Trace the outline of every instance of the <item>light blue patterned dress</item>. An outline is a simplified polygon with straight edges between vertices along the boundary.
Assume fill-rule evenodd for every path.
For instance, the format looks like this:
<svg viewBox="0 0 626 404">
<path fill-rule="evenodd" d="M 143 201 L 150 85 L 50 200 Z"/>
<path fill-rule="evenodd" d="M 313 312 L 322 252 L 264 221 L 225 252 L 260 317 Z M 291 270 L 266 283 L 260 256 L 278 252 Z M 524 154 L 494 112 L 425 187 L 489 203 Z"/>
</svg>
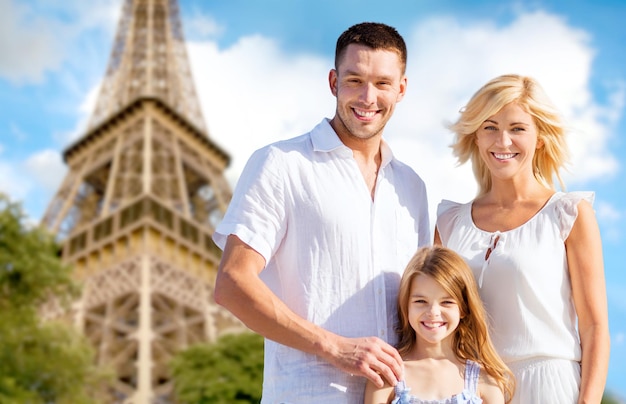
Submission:
<svg viewBox="0 0 626 404">
<path fill-rule="evenodd" d="M 395 397 L 391 404 L 478 404 L 482 403 L 482 399 L 477 395 L 477 391 L 480 369 L 480 365 L 468 359 L 465 367 L 464 390 L 452 397 L 439 400 L 423 400 L 417 397 L 410 395 L 410 388 L 407 388 L 404 381 L 399 381 L 395 388 Z"/>
</svg>

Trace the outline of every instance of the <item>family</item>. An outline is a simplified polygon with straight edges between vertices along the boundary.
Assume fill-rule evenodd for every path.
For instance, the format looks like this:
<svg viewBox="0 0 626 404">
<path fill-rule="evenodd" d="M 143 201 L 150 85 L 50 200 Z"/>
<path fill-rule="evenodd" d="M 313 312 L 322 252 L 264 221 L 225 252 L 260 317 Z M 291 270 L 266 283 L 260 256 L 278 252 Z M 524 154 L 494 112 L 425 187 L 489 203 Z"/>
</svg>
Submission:
<svg viewBox="0 0 626 404">
<path fill-rule="evenodd" d="M 555 180 L 564 189 L 559 173 L 568 157 L 564 123 L 538 82 L 531 77 L 509 74 L 491 79 L 471 97 L 450 129 L 455 135 L 452 151 L 460 163 L 471 161 L 479 191 L 469 203 L 439 202 L 433 235 L 430 228 L 426 186 L 414 169 L 396 159 L 383 137 L 384 128 L 407 91 L 405 41 L 395 28 L 381 23 L 365 22 L 351 26 L 337 39 L 334 67 L 327 78 L 337 106 L 333 119 L 325 118 L 308 133 L 261 148 L 252 155 L 240 177 L 226 215 L 214 233 L 214 240 L 223 251 L 215 286 L 215 300 L 265 339 L 263 403 L 397 403 L 600 403 L 608 372 L 609 334 L 601 239 L 593 208 L 594 193 L 556 191 Z"/>
</svg>

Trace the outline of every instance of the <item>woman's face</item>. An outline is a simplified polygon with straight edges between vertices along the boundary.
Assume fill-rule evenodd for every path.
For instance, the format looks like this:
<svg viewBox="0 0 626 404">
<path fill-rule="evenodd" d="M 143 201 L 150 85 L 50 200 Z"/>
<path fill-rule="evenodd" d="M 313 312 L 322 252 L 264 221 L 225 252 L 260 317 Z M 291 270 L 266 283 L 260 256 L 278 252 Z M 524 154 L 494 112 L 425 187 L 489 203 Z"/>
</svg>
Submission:
<svg viewBox="0 0 626 404">
<path fill-rule="evenodd" d="M 504 106 L 501 110 L 484 121 L 476 133 L 476 143 L 481 157 L 487 166 L 494 180 L 499 179 L 504 180 L 520 178 L 527 176 L 533 177 L 533 158 L 536 150 L 544 145 L 538 139 L 537 129 L 533 117 L 517 104 L 513 102 Z"/>
</svg>

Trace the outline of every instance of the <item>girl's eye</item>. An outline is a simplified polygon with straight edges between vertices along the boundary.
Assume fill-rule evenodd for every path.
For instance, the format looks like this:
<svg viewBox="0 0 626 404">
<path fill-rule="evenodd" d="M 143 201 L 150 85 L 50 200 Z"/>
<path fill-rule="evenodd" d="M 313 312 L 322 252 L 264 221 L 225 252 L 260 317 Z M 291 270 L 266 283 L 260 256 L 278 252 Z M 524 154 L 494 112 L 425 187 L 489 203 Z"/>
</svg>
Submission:
<svg viewBox="0 0 626 404">
<path fill-rule="evenodd" d="M 520 127 L 516 127 L 511 130 L 515 131 L 525 131 L 525 128 Z"/>
<path fill-rule="evenodd" d="M 488 131 L 497 130 L 497 128 L 495 126 L 491 125 L 489 126 L 487 126 L 482 129 L 486 130 L 490 130 Z"/>
</svg>

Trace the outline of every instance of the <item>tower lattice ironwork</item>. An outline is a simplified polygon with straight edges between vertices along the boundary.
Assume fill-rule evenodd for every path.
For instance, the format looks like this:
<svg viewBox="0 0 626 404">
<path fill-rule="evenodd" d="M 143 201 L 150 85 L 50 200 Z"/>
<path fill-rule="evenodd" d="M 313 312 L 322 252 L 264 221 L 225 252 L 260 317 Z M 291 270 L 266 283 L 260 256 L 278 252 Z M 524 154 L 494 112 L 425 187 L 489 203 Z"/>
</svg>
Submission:
<svg viewBox="0 0 626 404">
<path fill-rule="evenodd" d="M 74 321 L 96 348 L 98 362 L 114 368 L 117 377 L 112 388 L 115 402 L 144 404 L 171 401 L 171 386 L 167 363 L 175 352 L 197 342 L 213 341 L 224 333 L 242 331 L 243 327 L 233 316 L 214 305 L 212 289 L 221 252 L 212 242 L 211 236 L 230 200 L 231 191 L 223 172 L 231 159 L 207 134 L 189 67 L 176 0 L 125 0 L 109 64 L 91 120 L 85 134 L 64 151 L 64 160 L 70 169 L 44 215 L 43 223 L 63 240 L 62 260 L 74 266 L 75 276 L 83 286 L 81 298 L 74 307 Z"/>
</svg>

